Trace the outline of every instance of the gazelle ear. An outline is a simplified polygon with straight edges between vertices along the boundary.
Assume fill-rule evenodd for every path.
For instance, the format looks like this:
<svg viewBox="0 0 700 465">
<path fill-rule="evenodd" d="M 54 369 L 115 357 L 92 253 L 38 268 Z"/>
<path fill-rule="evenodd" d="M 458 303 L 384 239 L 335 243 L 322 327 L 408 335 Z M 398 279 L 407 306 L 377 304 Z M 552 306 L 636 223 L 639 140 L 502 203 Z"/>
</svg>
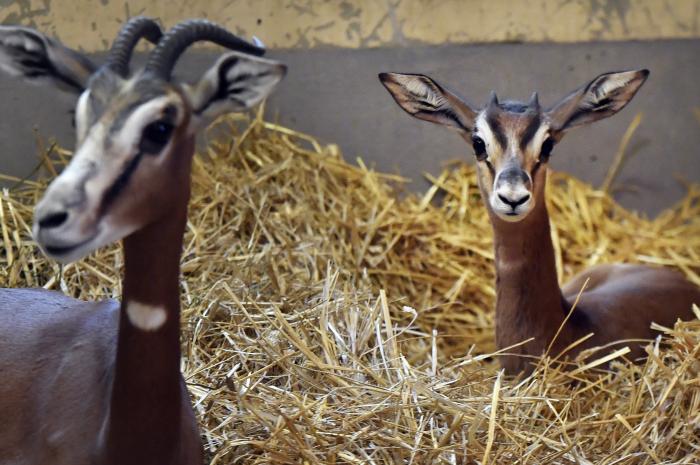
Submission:
<svg viewBox="0 0 700 465">
<path fill-rule="evenodd" d="M 96 69 L 95 65 L 85 56 L 68 48 L 32 29 L 18 26 L 0 26 L 0 68 L 11 75 L 23 78 L 31 82 L 41 83 L 48 82 L 66 90 L 79 93 L 85 89 L 87 82 Z"/>
<path fill-rule="evenodd" d="M 476 112 L 460 98 L 451 92 L 443 88 L 429 77 L 424 75 L 392 73 L 379 73 L 379 79 L 392 96 L 398 105 L 408 113 L 416 118 L 451 127 L 464 131 L 469 132 L 473 129 L 476 116 Z"/>
<path fill-rule="evenodd" d="M 252 107 L 267 97 L 286 74 L 286 66 L 278 62 L 237 52 L 232 52 L 221 57 L 213 67 L 207 71 L 203 77 L 196 85 L 185 87 L 193 109 L 193 114 L 200 126 L 204 126 L 222 114 L 243 110 Z"/>
<path fill-rule="evenodd" d="M 603 74 L 597 77 L 587 85 L 575 91 L 558 102 L 552 109 L 547 112 L 553 129 L 559 131 L 563 131 L 570 128 L 590 123 L 613 115 L 626 106 L 646 80 L 649 74 L 648 69 L 609 73 Z"/>
</svg>

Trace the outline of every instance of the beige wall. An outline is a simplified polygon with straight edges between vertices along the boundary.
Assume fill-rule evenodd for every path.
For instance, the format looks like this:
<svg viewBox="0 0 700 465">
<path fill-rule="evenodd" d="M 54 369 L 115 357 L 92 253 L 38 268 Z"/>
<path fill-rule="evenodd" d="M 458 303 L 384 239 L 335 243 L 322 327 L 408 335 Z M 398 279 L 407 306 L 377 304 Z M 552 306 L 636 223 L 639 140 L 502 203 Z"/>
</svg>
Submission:
<svg viewBox="0 0 700 465">
<path fill-rule="evenodd" d="M 167 26 L 188 17 L 208 17 L 244 35 L 258 35 L 270 48 L 288 48 L 332 46 L 353 48 L 392 45 L 518 41 L 537 42 L 548 41 L 559 42 L 700 37 L 700 3 L 696 0 L 422 0 L 364 0 L 348 1 L 314 0 L 0 0 L 0 23 L 17 23 L 34 26 L 59 38 L 67 44 L 92 52 L 106 49 L 122 21 L 129 16 L 144 14 L 157 17 Z"/>
</svg>

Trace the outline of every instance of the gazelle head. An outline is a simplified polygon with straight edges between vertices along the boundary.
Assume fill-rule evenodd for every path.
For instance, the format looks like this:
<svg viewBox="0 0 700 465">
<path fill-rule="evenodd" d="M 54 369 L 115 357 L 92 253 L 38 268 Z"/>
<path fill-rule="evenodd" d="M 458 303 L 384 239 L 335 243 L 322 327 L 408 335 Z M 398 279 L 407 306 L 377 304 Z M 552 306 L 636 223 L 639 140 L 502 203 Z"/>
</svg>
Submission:
<svg viewBox="0 0 700 465">
<path fill-rule="evenodd" d="M 113 45 L 106 64 L 98 68 L 86 57 L 31 29 L 0 25 L 0 69 L 30 81 L 51 83 L 79 94 L 75 114 L 77 138 L 76 150 L 70 163 L 51 184 L 35 210 L 34 237 L 48 255 L 62 262 L 75 261 L 99 247 L 120 239 L 186 206 L 189 197 L 190 169 L 196 132 L 221 114 L 250 108 L 266 97 L 283 77 L 286 70 L 285 65 L 259 57 L 264 50 L 205 20 L 190 20 L 179 24 L 164 35 L 153 19 L 134 18 L 123 27 Z M 195 85 L 179 84 L 171 78 L 172 70 L 178 58 L 188 46 L 197 41 L 210 41 L 236 51 L 223 54 Z M 144 69 L 130 75 L 128 64 L 134 47 L 142 36 L 156 44 Z"/>
<path fill-rule="evenodd" d="M 456 129 L 473 147 L 476 158 L 479 183 L 483 198 L 490 212 L 502 221 L 517 222 L 526 218 L 536 205 L 544 202 L 545 167 L 555 145 L 568 129 L 595 121 L 612 115 L 624 108 L 644 82 L 649 73 L 646 69 L 602 74 L 586 85 L 563 98 L 550 109 L 543 109 L 539 104 L 537 94 L 533 94 L 528 103 L 510 101 L 500 102 L 493 92 L 487 105 L 479 109 L 474 109 L 458 96 L 424 75 L 385 73 L 379 75 L 380 81 L 392 95 L 399 106 L 414 117 Z"/>
</svg>

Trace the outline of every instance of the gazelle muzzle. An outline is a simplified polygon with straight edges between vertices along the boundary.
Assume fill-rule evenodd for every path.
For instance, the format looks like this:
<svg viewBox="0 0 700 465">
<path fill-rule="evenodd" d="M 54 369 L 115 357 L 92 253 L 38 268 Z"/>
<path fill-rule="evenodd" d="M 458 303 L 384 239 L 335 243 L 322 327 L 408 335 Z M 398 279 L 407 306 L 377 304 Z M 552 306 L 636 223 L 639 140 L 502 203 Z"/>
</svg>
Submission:
<svg viewBox="0 0 700 465">
<path fill-rule="evenodd" d="M 490 201 L 491 206 L 494 212 L 497 216 L 506 221 L 513 222 L 519 221 L 526 217 L 528 213 L 532 210 L 534 203 L 532 192 L 533 183 L 529 174 L 518 166 L 510 165 L 498 172 L 495 179 Z"/>
</svg>

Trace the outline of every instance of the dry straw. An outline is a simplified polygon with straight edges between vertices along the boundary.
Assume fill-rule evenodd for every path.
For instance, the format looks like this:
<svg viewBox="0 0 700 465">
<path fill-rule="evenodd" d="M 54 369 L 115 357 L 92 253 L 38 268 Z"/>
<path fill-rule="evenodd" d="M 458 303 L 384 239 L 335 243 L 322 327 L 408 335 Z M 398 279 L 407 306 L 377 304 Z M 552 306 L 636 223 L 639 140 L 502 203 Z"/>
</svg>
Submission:
<svg viewBox="0 0 700 465">
<path fill-rule="evenodd" d="M 535 360 L 536 372 L 527 379 L 504 377 L 493 356 L 494 278 L 491 229 L 478 192 L 473 169 L 459 162 L 447 168 L 423 197 L 397 195 L 403 180 L 344 162 L 337 148 L 258 118 L 248 124 L 239 117 L 229 128 L 235 135 L 211 144 L 208 153 L 195 159 L 192 198 L 183 257 L 183 367 L 201 424 L 210 464 L 542 464 L 607 464 L 698 463 L 700 459 L 700 321 L 663 328 L 664 339 L 649 344 L 647 362 L 628 364 L 623 351 L 595 354 L 575 370 L 563 371 L 548 359 Z M 691 185 L 684 201 L 652 221 L 618 207 L 608 195 L 568 176 L 552 172 L 548 195 L 558 262 L 562 280 L 590 264 L 621 261 L 675 266 L 700 285 L 700 187 Z M 41 256 L 30 237 L 31 210 L 47 183 L 26 181 L 3 193 L 0 206 L 3 251 L 0 284 L 6 287 L 42 286 L 84 298 L 116 297 L 120 292 L 121 255 L 117 247 L 102 250 L 85 260 L 62 268 Z M 69 155 L 55 149 L 45 160 L 54 172 Z M 613 360 L 609 368 L 597 361 Z"/>
</svg>

